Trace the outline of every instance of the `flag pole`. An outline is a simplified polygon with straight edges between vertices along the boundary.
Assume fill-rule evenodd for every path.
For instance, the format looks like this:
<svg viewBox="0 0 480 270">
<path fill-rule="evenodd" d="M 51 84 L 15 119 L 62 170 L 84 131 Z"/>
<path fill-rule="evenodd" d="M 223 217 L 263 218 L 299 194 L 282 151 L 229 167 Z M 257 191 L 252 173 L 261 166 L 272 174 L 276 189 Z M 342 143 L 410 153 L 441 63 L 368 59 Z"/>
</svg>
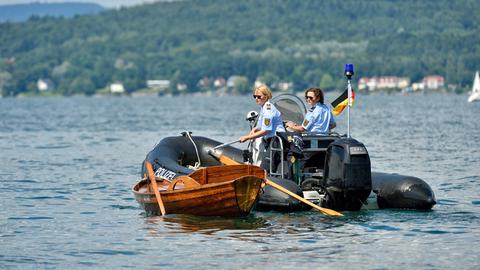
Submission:
<svg viewBox="0 0 480 270">
<path fill-rule="evenodd" d="M 353 64 L 345 64 L 345 66 L 344 73 L 347 78 L 348 99 L 347 112 L 347 138 L 350 138 L 350 111 L 352 94 L 351 79 L 354 73 L 354 69 Z"/>
<path fill-rule="evenodd" d="M 348 97 L 347 114 L 347 138 L 350 138 L 350 116 L 351 98 L 351 83 L 349 78 L 347 81 L 348 93 Z"/>
</svg>

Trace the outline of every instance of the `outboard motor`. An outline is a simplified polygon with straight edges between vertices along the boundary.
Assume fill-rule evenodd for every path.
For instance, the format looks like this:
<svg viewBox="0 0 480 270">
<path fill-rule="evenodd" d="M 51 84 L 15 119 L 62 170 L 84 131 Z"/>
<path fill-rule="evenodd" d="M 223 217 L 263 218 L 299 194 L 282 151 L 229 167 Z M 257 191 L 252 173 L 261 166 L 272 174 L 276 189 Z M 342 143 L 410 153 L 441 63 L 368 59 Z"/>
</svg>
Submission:
<svg viewBox="0 0 480 270">
<path fill-rule="evenodd" d="M 325 161 L 324 172 L 324 176 L 321 182 L 321 186 L 325 189 L 326 193 L 324 198 L 321 202 L 322 206 L 341 211 L 346 210 L 350 210 L 354 211 L 359 210 L 366 201 L 372 189 L 371 164 L 367 150 L 363 144 L 351 138 L 343 138 L 334 141 L 328 146 Z"/>
</svg>

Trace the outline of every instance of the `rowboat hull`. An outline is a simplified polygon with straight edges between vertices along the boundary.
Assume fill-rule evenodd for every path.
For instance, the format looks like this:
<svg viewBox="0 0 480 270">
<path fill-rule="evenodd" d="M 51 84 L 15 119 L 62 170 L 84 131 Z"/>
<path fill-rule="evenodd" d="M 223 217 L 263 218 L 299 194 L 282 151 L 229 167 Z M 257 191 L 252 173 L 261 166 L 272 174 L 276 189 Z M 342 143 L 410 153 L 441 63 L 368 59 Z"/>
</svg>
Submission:
<svg viewBox="0 0 480 270">
<path fill-rule="evenodd" d="M 223 182 L 206 184 L 195 187 L 186 188 L 171 190 L 166 190 L 166 186 L 163 182 L 157 181 L 160 191 L 161 198 L 165 208 L 166 214 L 188 214 L 202 216 L 241 216 L 248 215 L 256 202 L 263 180 L 259 176 L 248 175 L 232 180 Z M 148 214 L 156 215 L 160 213 L 158 202 L 147 180 L 143 179 L 134 186 L 132 190 L 138 203 L 142 206 Z"/>
</svg>

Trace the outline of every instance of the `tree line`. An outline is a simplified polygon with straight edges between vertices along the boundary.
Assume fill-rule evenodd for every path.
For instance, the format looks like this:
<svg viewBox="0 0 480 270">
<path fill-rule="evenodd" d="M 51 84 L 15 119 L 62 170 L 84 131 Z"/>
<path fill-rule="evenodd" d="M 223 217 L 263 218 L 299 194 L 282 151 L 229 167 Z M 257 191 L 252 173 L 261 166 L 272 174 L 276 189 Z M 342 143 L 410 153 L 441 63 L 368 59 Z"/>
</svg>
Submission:
<svg viewBox="0 0 480 270">
<path fill-rule="evenodd" d="M 90 95 L 114 82 L 122 82 L 129 93 L 146 87 L 146 80 L 165 79 L 171 80 L 172 92 L 177 83 L 185 84 L 190 92 L 199 91 L 198 82 L 201 78 L 227 77 L 234 75 L 244 76 L 251 85 L 258 77 L 268 83 L 290 81 L 298 91 L 312 85 L 318 85 L 328 90 L 343 86 L 343 64 L 354 63 L 356 68 L 355 78 L 388 75 L 405 76 L 416 82 L 425 76 L 434 74 L 444 76 L 447 83 L 465 87 L 471 84 L 475 70 L 480 68 L 480 21 L 473 19 L 480 8 L 480 2 L 473 0 L 376 1 L 330 0 L 321 1 L 311 0 L 193 0 L 187 1 L 162 2 L 106 11 L 93 15 L 85 15 L 68 18 L 34 17 L 23 23 L 0 23 L 0 88 L 3 96 L 38 92 L 36 81 L 41 78 L 51 79 L 55 85 L 55 93 L 67 95 L 80 94 Z"/>
</svg>

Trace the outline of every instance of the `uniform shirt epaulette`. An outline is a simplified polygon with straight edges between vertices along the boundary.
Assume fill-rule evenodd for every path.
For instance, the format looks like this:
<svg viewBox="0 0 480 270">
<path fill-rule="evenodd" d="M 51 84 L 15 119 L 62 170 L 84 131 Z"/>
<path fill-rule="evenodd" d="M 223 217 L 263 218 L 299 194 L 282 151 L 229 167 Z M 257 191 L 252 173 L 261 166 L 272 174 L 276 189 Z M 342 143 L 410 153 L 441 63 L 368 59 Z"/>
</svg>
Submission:
<svg viewBox="0 0 480 270">
<path fill-rule="evenodd" d="M 266 103 L 266 108 L 267 110 L 271 110 L 271 103 Z"/>
</svg>

